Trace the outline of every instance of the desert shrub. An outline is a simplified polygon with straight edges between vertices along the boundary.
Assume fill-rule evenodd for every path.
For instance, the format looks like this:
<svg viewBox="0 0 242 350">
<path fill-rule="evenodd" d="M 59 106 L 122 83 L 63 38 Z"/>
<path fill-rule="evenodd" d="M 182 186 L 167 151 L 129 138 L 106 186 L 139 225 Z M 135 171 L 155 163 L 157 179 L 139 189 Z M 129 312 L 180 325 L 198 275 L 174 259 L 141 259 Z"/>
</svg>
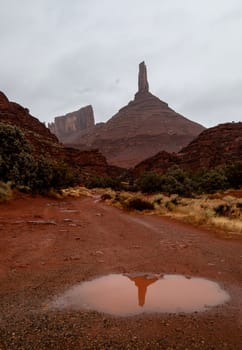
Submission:
<svg viewBox="0 0 242 350">
<path fill-rule="evenodd" d="M 12 190 L 10 184 L 5 183 L 1 181 L 0 182 L 0 202 L 4 202 L 8 200 L 12 197 Z"/>
<path fill-rule="evenodd" d="M 136 185 L 138 189 L 144 193 L 153 193 L 160 192 L 162 189 L 162 184 L 161 175 L 151 172 L 146 172 L 140 176 L 136 182 Z"/>
<path fill-rule="evenodd" d="M 119 179 L 111 177 L 95 176 L 87 178 L 84 182 L 84 185 L 88 188 L 90 189 L 95 188 L 110 188 L 116 190 L 120 190 L 122 187 L 122 185 Z"/>
<path fill-rule="evenodd" d="M 109 193 L 105 193 L 101 195 L 101 200 L 103 200 L 103 201 L 112 199 L 112 197 Z"/>
<path fill-rule="evenodd" d="M 237 189 L 241 187 L 242 185 L 242 162 L 236 162 L 238 163 L 231 164 L 226 166 L 224 170 L 226 177 L 227 177 L 228 187 Z"/>
<path fill-rule="evenodd" d="M 52 189 L 58 190 L 76 185 L 79 180 L 78 178 L 72 171 L 68 166 L 68 165 L 61 161 L 55 161 L 41 157 L 41 158 L 35 161 L 35 165 L 28 183 L 29 187 L 31 188 L 33 192 L 43 193 L 43 194 L 48 192 Z"/>
<path fill-rule="evenodd" d="M 9 125 L 0 123 L 0 141 L 1 139 L 0 148 L 0 180 L 5 182 L 10 181 L 21 184 L 24 184 L 27 170 L 27 173 L 31 165 L 33 158 L 31 155 L 32 151 L 30 144 L 26 140 L 24 135 L 20 129 L 14 126 Z"/>
<path fill-rule="evenodd" d="M 154 204 L 161 205 L 164 199 L 164 197 L 160 195 L 159 195 L 155 197 L 153 201 Z"/>
<path fill-rule="evenodd" d="M 201 193 L 213 193 L 219 190 L 224 190 L 228 187 L 228 183 L 226 175 L 224 170 L 221 166 L 220 168 L 217 168 L 209 170 L 205 170 L 195 175 L 196 191 L 196 192 Z"/>
<path fill-rule="evenodd" d="M 144 193 L 151 193 L 164 192 L 169 194 L 188 195 L 192 194 L 193 186 L 192 180 L 185 171 L 176 166 L 170 168 L 166 174 L 162 175 L 150 172 L 144 173 L 136 182 L 138 189 Z"/>
<path fill-rule="evenodd" d="M 211 194 L 217 192 L 215 191 L 224 190 L 230 188 L 239 189 L 242 185 L 242 162 L 235 163 L 226 166 L 222 166 L 212 169 L 205 169 L 190 173 L 181 169 L 177 165 L 169 169 L 166 174 L 161 175 L 151 172 L 145 173 L 136 181 L 136 185 L 139 190 L 145 193 L 152 193 L 163 192 L 169 194 L 177 194 L 183 196 L 191 197 L 195 194 L 209 193 Z"/>
<path fill-rule="evenodd" d="M 177 166 L 172 166 L 164 176 L 163 174 L 163 191 L 167 192 L 169 194 L 176 194 L 184 196 L 191 196 L 195 186 L 191 176 L 189 173 L 182 169 Z"/>
<path fill-rule="evenodd" d="M 231 207 L 227 204 L 221 204 L 219 205 L 214 208 L 215 214 L 217 216 L 229 216 L 229 215 L 231 211 Z"/>
<path fill-rule="evenodd" d="M 126 201 L 125 205 L 127 210 L 136 210 L 140 211 L 149 210 L 153 210 L 154 208 L 154 204 L 144 199 L 137 197 L 133 197 Z"/>
<path fill-rule="evenodd" d="M 172 211 L 174 210 L 176 206 L 172 201 L 168 201 L 167 203 L 166 201 L 165 207 L 167 210 Z"/>
</svg>

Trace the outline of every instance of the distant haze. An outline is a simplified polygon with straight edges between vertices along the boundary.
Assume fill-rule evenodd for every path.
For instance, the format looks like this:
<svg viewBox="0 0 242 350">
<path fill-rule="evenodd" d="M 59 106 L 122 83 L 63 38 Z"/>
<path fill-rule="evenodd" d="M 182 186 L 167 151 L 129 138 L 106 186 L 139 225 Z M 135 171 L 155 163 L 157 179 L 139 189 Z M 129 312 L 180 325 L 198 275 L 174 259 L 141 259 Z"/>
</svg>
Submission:
<svg viewBox="0 0 242 350">
<path fill-rule="evenodd" d="M 0 40 L 1 44 L 0 65 L 0 88 L 10 99 L 30 109 L 31 113 L 42 121 L 52 121 L 55 116 L 70 112 L 91 103 L 94 109 L 96 121 L 105 121 L 131 100 L 137 89 L 138 64 L 145 59 L 147 67 L 150 91 L 161 99 L 167 102 L 171 108 L 191 119 L 208 127 L 229 121 L 242 121 L 242 44 L 242 0 L 124 0 L 120 1 L 108 0 L 37 0 L 0 0 Z"/>
</svg>

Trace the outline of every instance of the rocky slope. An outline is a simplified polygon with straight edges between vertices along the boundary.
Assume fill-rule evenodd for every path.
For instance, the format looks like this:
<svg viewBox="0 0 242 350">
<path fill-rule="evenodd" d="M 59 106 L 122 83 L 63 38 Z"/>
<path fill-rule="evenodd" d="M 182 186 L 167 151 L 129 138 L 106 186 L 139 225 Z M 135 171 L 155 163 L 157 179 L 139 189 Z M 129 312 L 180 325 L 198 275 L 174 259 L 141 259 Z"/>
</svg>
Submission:
<svg viewBox="0 0 242 350">
<path fill-rule="evenodd" d="M 205 129 L 204 127 L 187 119 L 173 110 L 164 102 L 149 92 L 149 86 L 147 78 L 147 70 L 143 61 L 139 67 L 138 90 L 133 101 L 126 106 L 120 109 L 118 113 L 105 123 L 98 125 L 90 131 L 85 134 L 81 133 L 73 135 L 72 144 L 76 144 L 81 149 L 85 149 L 98 148 L 106 157 L 111 164 L 126 167 L 130 167 L 162 150 L 170 152 L 176 152 L 186 145 Z"/>
<path fill-rule="evenodd" d="M 178 165 L 184 169 L 195 170 L 203 168 L 211 168 L 231 162 L 237 162 L 242 161 L 242 122 L 236 123 L 226 123 L 208 129 L 204 131 L 187 146 L 183 148 L 178 154 L 172 154 L 165 152 L 160 152 L 153 157 L 149 158 L 135 166 L 132 173 L 137 176 L 146 171 L 153 171 L 159 173 L 164 173 L 167 169 L 173 165 Z"/>
<path fill-rule="evenodd" d="M 186 147 L 182 149 L 179 153 L 180 162 L 183 167 L 191 169 L 206 168 L 211 168 L 230 162 L 242 161 L 242 121 L 237 123 L 225 123 L 208 129 L 203 132 Z"/>
<path fill-rule="evenodd" d="M 72 168 L 80 169 L 81 173 L 86 176 L 93 174 L 104 175 L 114 175 L 120 172 L 120 170 L 108 165 L 106 159 L 98 150 L 86 151 L 80 151 L 76 149 L 64 147 L 58 140 L 56 136 L 50 132 L 48 128 L 36 118 L 30 115 L 28 109 L 24 108 L 18 104 L 10 101 L 8 99 L 1 91 L 0 93 L 0 122 L 15 125 L 23 131 L 27 140 L 30 142 L 37 157 L 42 156 L 64 161 L 70 164 Z"/>
</svg>

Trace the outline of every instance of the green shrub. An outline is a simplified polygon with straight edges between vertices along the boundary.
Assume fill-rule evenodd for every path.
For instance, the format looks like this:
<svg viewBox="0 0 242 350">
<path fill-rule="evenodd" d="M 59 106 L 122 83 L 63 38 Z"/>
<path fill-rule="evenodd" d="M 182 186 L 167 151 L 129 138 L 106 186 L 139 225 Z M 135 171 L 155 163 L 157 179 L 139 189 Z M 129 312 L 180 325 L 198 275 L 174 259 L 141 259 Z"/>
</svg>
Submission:
<svg viewBox="0 0 242 350">
<path fill-rule="evenodd" d="M 163 186 L 163 191 L 168 193 L 169 195 L 174 194 L 182 195 L 183 196 L 191 196 L 193 191 L 194 191 L 194 184 L 190 174 L 177 166 L 172 166 L 168 171 L 162 178 L 163 183 L 162 188 Z"/>
<path fill-rule="evenodd" d="M 37 160 L 28 184 L 33 191 L 44 194 L 49 192 L 52 189 L 58 190 L 76 185 L 79 179 L 71 170 L 68 165 L 61 161 L 60 162 L 54 161 L 50 159 L 45 159 L 41 157 L 41 158 Z"/>
<path fill-rule="evenodd" d="M 161 175 L 151 172 L 146 172 L 140 176 L 136 182 L 136 185 L 138 189 L 144 193 L 154 193 L 162 191 L 162 182 Z"/>
<path fill-rule="evenodd" d="M 28 170 L 29 167 L 32 162 L 32 155 L 31 157 L 32 150 L 30 145 L 25 138 L 24 135 L 20 129 L 14 126 L 9 125 L 0 123 L 0 141 L 1 139 L 0 148 L 0 180 L 5 182 L 10 181 L 21 184 L 24 184 L 25 180 L 25 174 Z"/>
<path fill-rule="evenodd" d="M 242 186 L 242 162 L 239 162 L 232 164 L 225 167 L 225 174 L 227 178 L 228 186 L 228 187 L 238 189 Z"/>
<path fill-rule="evenodd" d="M 213 169 L 209 171 L 204 171 L 203 175 L 201 177 L 198 181 L 198 191 L 204 193 L 213 193 L 219 190 L 224 190 L 228 187 L 228 183 L 226 175 L 223 168 L 216 168 L 218 169 Z"/>
<path fill-rule="evenodd" d="M 174 165 L 165 175 L 160 175 L 155 173 L 149 172 L 145 173 L 137 180 L 136 184 L 139 190 L 145 193 L 151 193 L 164 192 L 170 194 L 186 195 L 190 195 L 193 189 L 193 185 L 192 180 L 185 171 Z"/>
</svg>

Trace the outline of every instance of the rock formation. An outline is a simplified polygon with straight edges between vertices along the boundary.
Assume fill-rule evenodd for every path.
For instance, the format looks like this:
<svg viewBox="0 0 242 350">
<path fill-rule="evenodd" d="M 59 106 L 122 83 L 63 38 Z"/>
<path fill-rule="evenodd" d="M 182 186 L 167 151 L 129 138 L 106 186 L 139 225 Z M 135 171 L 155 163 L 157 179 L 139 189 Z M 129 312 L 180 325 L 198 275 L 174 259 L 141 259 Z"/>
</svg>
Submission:
<svg viewBox="0 0 242 350">
<path fill-rule="evenodd" d="M 167 104 L 149 92 L 149 86 L 147 76 L 147 70 L 143 61 L 139 66 L 138 91 L 135 95 L 135 99 L 126 106 L 120 109 L 119 112 L 106 122 L 99 125 L 84 134 L 73 135 L 72 141 L 69 139 L 70 143 L 83 150 L 86 149 L 98 148 L 106 157 L 109 163 L 115 165 L 128 168 L 133 166 L 143 160 L 154 155 L 158 152 L 164 150 L 170 152 L 176 152 L 186 145 L 205 129 L 204 127 L 187 119 L 170 108 Z"/>
<path fill-rule="evenodd" d="M 204 168 L 212 168 L 229 163 L 233 163 L 242 161 L 242 122 L 236 123 L 226 123 L 208 129 L 204 131 L 187 146 L 182 149 L 179 153 L 175 154 L 176 153 L 159 152 L 154 156 L 143 161 L 136 165 L 131 172 L 134 177 L 137 177 L 146 171 L 150 171 L 158 173 L 165 173 L 172 165 L 178 165 L 182 168 L 188 170 L 198 170 Z"/>
<path fill-rule="evenodd" d="M 40 142 L 41 144 L 41 137 L 43 137 L 45 141 L 52 143 L 57 143 L 58 141 L 55 135 L 53 135 L 47 127 L 36 118 L 35 118 L 29 114 L 29 110 L 14 102 L 10 102 L 6 96 L 0 91 L 0 122 L 2 122 L 18 126 L 20 128 L 25 132 L 27 138 L 32 139 L 35 134 L 39 134 Z"/>
<path fill-rule="evenodd" d="M 25 135 L 26 138 L 30 143 L 37 158 L 41 156 L 52 159 L 65 161 L 71 167 L 80 172 L 82 176 L 97 175 L 101 175 L 103 176 L 120 174 L 120 169 L 108 165 L 106 159 L 98 150 L 84 151 L 83 152 L 76 149 L 64 147 L 58 140 L 56 136 L 50 132 L 48 128 L 36 118 L 35 118 L 29 114 L 29 110 L 14 102 L 10 102 L 6 96 L 0 91 L 0 123 L 15 125 L 21 129 Z"/>
<path fill-rule="evenodd" d="M 144 62 L 141 62 L 139 65 L 138 85 L 138 93 L 142 93 L 149 92 L 149 86 L 147 76 L 147 71 L 146 66 Z"/>
<path fill-rule="evenodd" d="M 52 133 L 56 135 L 61 142 L 66 143 L 70 143 L 73 138 L 78 133 L 83 131 L 88 130 L 93 128 L 95 124 L 93 109 L 91 105 L 87 106 L 79 109 L 79 110 L 69 113 L 64 116 L 55 117 L 54 123 L 47 124 Z"/>
<path fill-rule="evenodd" d="M 242 122 L 238 122 L 236 123 L 225 123 L 208 129 L 204 131 L 187 146 L 182 149 L 179 153 L 180 163 L 182 167 L 190 169 L 211 168 L 227 163 L 232 162 L 242 161 Z"/>
</svg>

